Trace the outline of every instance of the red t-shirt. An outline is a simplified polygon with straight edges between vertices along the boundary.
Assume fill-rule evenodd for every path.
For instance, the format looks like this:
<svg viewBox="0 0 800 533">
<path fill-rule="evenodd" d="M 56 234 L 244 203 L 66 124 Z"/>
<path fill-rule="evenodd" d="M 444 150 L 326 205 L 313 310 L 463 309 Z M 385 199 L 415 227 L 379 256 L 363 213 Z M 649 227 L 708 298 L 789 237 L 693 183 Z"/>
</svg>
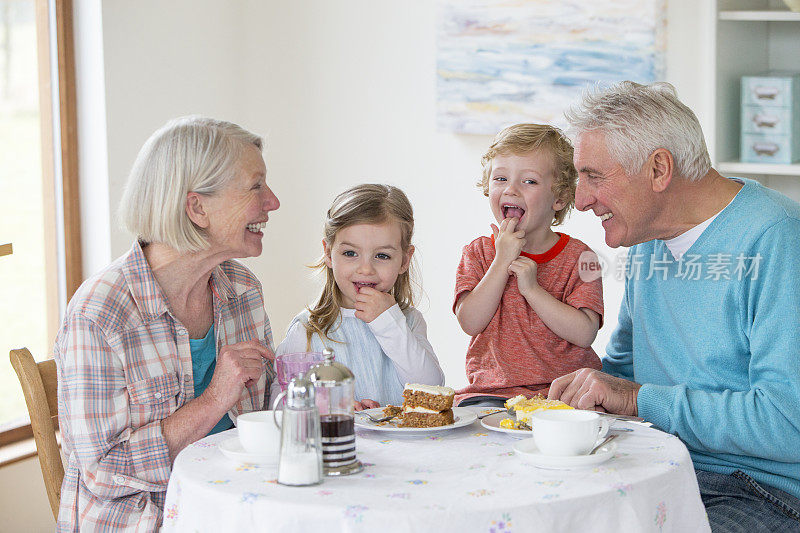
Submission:
<svg viewBox="0 0 800 533">
<path fill-rule="evenodd" d="M 492 319 L 483 331 L 471 339 L 466 356 L 466 371 L 469 383 L 467 387 L 457 392 L 456 403 L 471 396 L 482 395 L 494 395 L 508 398 L 521 394 L 529 396 L 537 392 L 545 392 L 555 378 L 584 367 L 601 369 L 600 359 L 591 348 L 582 348 L 559 337 L 547 327 L 529 305 L 519 290 L 514 276 L 509 276 L 501 301 Z M 602 283 L 600 278 L 585 283 L 578 273 L 578 260 L 581 253 L 592 250 L 581 241 L 563 234 L 551 251 L 533 257 L 538 263 L 537 280 L 541 287 L 557 299 L 576 308 L 589 308 L 603 317 Z M 495 256 L 493 238 L 481 236 L 465 247 L 457 272 L 453 309 L 463 294 L 474 289 L 488 270 Z"/>
</svg>

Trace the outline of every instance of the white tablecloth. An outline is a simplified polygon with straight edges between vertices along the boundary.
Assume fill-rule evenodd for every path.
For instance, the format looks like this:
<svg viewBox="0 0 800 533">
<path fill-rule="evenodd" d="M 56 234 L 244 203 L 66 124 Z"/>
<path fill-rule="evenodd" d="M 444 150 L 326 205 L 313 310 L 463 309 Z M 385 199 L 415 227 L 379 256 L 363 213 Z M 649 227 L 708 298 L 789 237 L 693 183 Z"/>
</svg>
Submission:
<svg viewBox="0 0 800 533">
<path fill-rule="evenodd" d="M 615 422 L 615 427 L 634 429 L 618 438 L 618 451 L 609 461 L 592 467 L 566 471 L 540 469 L 523 463 L 511 447 L 518 437 L 484 429 L 478 422 L 462 428 L 419 436 L 357 429 L 357 455 L 365 465 L 364 472 L 343 478 L 326 478 L 321 485 L 300 488 L 278 485 L 276 468 L 236 464 L 221 454 L 216 444 L 235 435 L 236 429 L 205 438 L 182 451 L 176 459 L 169 484 L 164 511 L 163 531 L 349 531 L 452 531 L 456 532 L 559 531 L 627 532 L 636 531 L 709 532 L 690 456 L 677 437 L 637 424 Z"/>
</svg>

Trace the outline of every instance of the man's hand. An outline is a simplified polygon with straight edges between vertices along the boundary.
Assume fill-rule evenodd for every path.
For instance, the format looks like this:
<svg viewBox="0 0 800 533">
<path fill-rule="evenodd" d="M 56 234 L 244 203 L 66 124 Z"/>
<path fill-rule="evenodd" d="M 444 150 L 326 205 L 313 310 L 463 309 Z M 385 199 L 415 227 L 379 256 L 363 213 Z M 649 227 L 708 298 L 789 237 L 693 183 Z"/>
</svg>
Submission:
<svg viewBox="0 0 800 533">
<path fill-rule="evenodd" d="M 380 407 L 380 404 L 378 402 L 368 399 L 363 399 L 360 401 L 355 401 L 354 405 L 355 411 L 359 411 L 372 408 Z"/>
<path fill-rule="evenodd" d="M 637 399 L 640 384 L 606 374 L 600 371 L 588 368 L 584 368 L 560 377 L 553 381 L 550 387 L 548 399 L 558 399 L 578 409 L 589 409 L 618 414 L 638 416 Z"/>
<path fill-rule="evenodd" d="M 381 314 L 396 303 L 394 296 L 386 292 L 382 292 L 370 287 L 363 287 L 358 292 L 356 296 L 355 305 L 356 312 L 354 316 L 367 323 L 371 322 Z"/>
<path fill-rule="evenodd" d="M 529 258 L 520 256 L 512 262 L 508 269 L 509 273 L 515 276 L 520 293 L 524 296 L 539 287 L 537 276 L 538 267 L 536 262 Z"/>
<path fill-rule="evenodd" d="M 520 219 L 514 218 L 506 218 L 501 223 L 499 228 L 495 225 L 491 223 L 491 227 L 495 240 L 495 247 L 496 251 L 495 260 L 505 267 L 509 266 L 514 260 L 518 258 L 526 242 L 524 230 L 514 231 Z"/>
</svg>

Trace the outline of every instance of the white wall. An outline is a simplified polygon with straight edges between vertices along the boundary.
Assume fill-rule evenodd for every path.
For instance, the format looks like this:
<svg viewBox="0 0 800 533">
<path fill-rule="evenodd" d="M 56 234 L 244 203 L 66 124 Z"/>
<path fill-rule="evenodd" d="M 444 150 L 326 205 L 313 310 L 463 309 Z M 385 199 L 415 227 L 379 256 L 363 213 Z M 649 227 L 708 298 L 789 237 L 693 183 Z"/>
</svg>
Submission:
<svg viewBox="0 0 800 533">
<path fill-rule="evenodd" d="M 129 167 L 146 137 L 169 118 L 189 113 L 203 113 L 237 122 L 267 137 L 268 180 L 283 204 L 266 229 L 264 255 L 247 261 L 262 281 L 277 343 L 293 315 L 314 298 L 318 287 L 306 265 L 319 255 L 322 218 L 333 196 L 352 184 L 368 181 L 388 182 L 403 187 L 416 209 L 418 261 L 425 294 L 419 306 L 428 320 L 430 338 L 442 362 L 449 385 L 465 385 L 463 359 L 468 339 L 460 330 L 450 310 L 455 271 L 463 245 L 487 231 L 491 219 L 486 200 L 473 186 L 479 174 L 479 160 L 491 137 L 438 133 L 435 128 L 435 2 L 424 0 L 315 0 L 230 2 L 194 0 L 124 2 L 119 0 L 102 3 L 102 27 L 110 202 L 114 212 Z M 670 0 L 668 77 L 704 121 L 704 87 L 695 81 L 704 56 L 695 49 L 704 23 L 693 1 Z M 564 229 L 610 259 L 618 253 L 605 248 L 602 229 L 591 214 L 575 213 Z M 607 277 L 605 287 L 606 323 L 594 345 L 601 353 L 614 326 L 621 295 L 621 282 Z M 110 255 L 117 257 L 128 249 L 132 239 L 111 220 Z M 93 229 L 84 227 L 86 239 L 92 238 Z"/>
<path fill-rule="evenodd" d="M 109 191 L 105 94 L 105 71 L 103 63 L 103 36 L 101 0 L 76 0 L 74 10 L 76 89 L 80 102 L 77 108 L 77 121 L 79 125 L 79 148 L 81 225 L 83 230 L 82 251 L 84 275 L 102 268 L 111 259 L 111 227 L 109 223 L 112 211 Z"/>
<path fill-rule="evenodd" d="M 127 174 L 139 149 L 151 133 L 171 118 L 196 113 L 245 122 L 247 105 L 242 96 L 241 70 L 246 55 L 242 48 L 242 3 L 210 0 L 184 0 L 166 3 L 152 0 L 141 2 L 113 0 L 102 3 L 102 26 L 105 84 L 108 172 L 111 212 L 111 255 L 116 258 L 131 246 L 131 237 L 117 225 L 116 211 Z M 83 227 L 90 236 L 94 229 Z"/>
<path fill-rule="evenodd" d="M 0 467 L 0 531 L 4 533 L 39 533 L 52 532 L 55 527 L 55 523 L 46 492 L 38 459 L 34 457 Z"/>
</svg>

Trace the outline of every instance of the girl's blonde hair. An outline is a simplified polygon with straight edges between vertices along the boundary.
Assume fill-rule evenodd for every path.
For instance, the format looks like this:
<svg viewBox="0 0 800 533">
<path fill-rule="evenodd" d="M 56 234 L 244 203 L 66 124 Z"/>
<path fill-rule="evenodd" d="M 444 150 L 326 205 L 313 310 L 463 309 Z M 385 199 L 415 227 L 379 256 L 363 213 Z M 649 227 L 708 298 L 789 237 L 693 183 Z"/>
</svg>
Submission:
<svg viewBox="0 0 800 533">
<path fill-rule="evenodd" d="M 477 184 L 485 196 L 489 197 L 489 183 L 492 171 L 493 160 L 498 155 L 523 155 L 540 150 L 553 155 L 554 175 L 552 190 L 555 198 L 564 202 L 564 207 L 555 212 L 552 226 L 562 224 L 574 204 L 577 181 L 577 172 L 573 164 L 573 146 L 563 132 L 554 126 L 528 123 L 509 126 L 497 134 L 492 144 L 482 157 L 482 178 Z"/>
<path fill-rule="evenodd" d="M 360 224 L 381 224 L 395 220 L 401 227 L 401 248 L 403 254 L 407 253 L 413 236 L 414 226 L 413 209 L 406 195 L 397 187 L 381 184 L 361 184 L 347 190 L 337 196 L 328 212 L 324 226 L 324 240 L 329 250 L 333 245 L 338 232 L 347 227 Z M 324 269 L 326 278 L 323 290 L 315 306 L 309 309 L 310 314 L 307 327 L 307 343 L 310 350 L 312 335 L 317 332 L 323 340 L 332 340 L 327 335 L 340 313 L 339 309 L 343 300 L 341 292 L 336 284 L 332 269 L 325 264 L 325 255 L 311 268 Z M 409 269 L 398 275 L 391 292 L 402 311 L 414 305 L 412 283 L 411 264 Z"/>
</svg>

